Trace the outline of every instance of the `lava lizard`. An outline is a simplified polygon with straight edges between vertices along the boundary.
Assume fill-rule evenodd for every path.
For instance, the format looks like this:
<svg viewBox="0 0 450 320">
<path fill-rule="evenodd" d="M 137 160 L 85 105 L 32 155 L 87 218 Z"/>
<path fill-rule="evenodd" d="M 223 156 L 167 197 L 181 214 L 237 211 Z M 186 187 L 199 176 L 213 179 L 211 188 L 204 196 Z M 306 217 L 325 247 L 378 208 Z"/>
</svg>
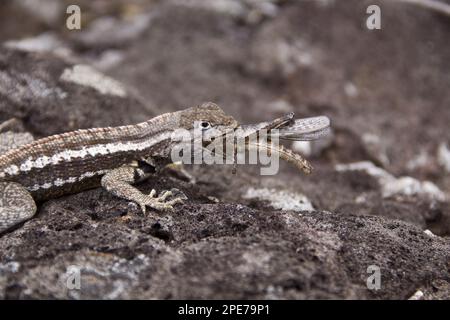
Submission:
<svg viewBox="0 0 450 320">
<path fill-rule="evenodd" d="M 37 210 L 36 202 L 101 186 L 116 196 L 137 203 L 145 214 L 146 206 L 159 210 L 172 209 L 174 205 L 183 202 L 185 195 L 176 196 L 173 191 L 162 191 L 158 196 L 154 189 L 148 194 L 144 194 L 132 185 L 147 178 L 171 162 L 170 153 L 176 142 L 172 137 L 176 129 L 194 130 L 194 123 L 210 137 L 203 142 L 206 144 L 238 128 L 246 135 L 256 133 L 263 128 L 275 128 L 286 127 L 282 138 L 294 140 L 311 140 L 322 136 L 329 126 L 329 120 L 325 117 L 300 119 L 296 124 L 292 113 L 271 122 L 264 122 L 256 125 L 240 126 L 234 118 L 224 113 L 220 107 L 213 103 L 208 102 L 196 107 L 161 115 L 139 124 L 115 127 L 85 129 L 49 136 L 12 149 L 0 156 L 0 233 L 34 216 Z M 307 173 L 311 170 L 309 163 L 300 156 L 281 146 L 278 149 L 281 158 L 288 160 Z"/>
</svg>

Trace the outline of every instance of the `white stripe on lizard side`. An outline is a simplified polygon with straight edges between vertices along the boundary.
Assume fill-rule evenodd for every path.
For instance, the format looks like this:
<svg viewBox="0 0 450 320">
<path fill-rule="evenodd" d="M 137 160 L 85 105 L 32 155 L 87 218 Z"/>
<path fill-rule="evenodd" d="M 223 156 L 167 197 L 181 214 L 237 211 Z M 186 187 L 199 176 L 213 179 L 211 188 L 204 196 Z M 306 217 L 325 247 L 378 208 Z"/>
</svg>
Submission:
<svg viewBox="0 0 450 320">
<path fill-rule="evenodd" d="M 11 165 L 3 170 L 3 172 L 11 176 L 18 175 L 23 172 L 28 172 L 35 168 L 40 169 L 50 165 L 56 165 L 62 162 L 69 162 L 74 159 L 84 158 L 88 155 L 94 157 L 98 155 L 106 155 L 119 152 L 134 151 L 140 151 L 150 147 L 155 144 L 171 137 L 172 132 L 165 132 L 141 142 L 125 142 L 127 143 L 118 142 L 105 144 L 101 144 L 88 147 L 84 147 L 80 150 L 65 150 L 55 154 L 51 157 L 45 156 L 41 156 L 34 159 L 30 157 L 18 166 L 16 165 Z"/>
<path fill-rule="evenodd" d="M 30 192 L 36 191 L 42 189 L 48 189 L 52 187 L 60 187 L 66 184 L 70 184 L 83 180 L 83 179 L 92 177 L 96 175 L 100 175 L 104 174 L 108 172 L 108 170 L 98 170 L 100 171 L 92 172 L 86 172 L 83 174 L 77 177 L 70 177 L 66 179 L 57 178 L 57 179 L 52 182 L 48 182 L 43 184 L 36 184 L 32 186 L 27 188 Z"/>
</svg>

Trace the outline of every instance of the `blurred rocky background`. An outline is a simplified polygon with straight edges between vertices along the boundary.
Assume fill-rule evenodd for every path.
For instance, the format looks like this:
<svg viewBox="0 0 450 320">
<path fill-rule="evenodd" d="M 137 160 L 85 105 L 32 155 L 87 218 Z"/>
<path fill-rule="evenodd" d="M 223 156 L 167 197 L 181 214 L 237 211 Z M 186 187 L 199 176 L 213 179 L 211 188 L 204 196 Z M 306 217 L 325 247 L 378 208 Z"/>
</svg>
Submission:
<svg viewBox="0 0 450 320">
<path fill-rule="evenodd" d="M 402 1 L 320 0 L 107 0 L 1 0 L 0 9 L 0 122 L 16 117 L 20 123 L 9 133 L 25 140 L 80 128 L 127 124 L 145 120 L 160 113 L 182 109 L 208 101 L 215 102 L 243 123 L 268 120 L 293 110 L 298 118 L 325 114 L 332 119 L 333 135 L 316 143 L 295 142 L 291 147 L 311 160 L 316 170 L 309 177 L 282 163 L 279 175 L 262 177 L 257 166 L 238 167 L 237 175 L 227 166 L 201 166 L 187 168 L 197 180 L 194 184 L 164 173 L 139 186 L 145 192 L 176 187 L 184 191 L 190 199 L 171 213 L 152 212 L 146 217 L 100 188 L 42 203 L 37 216 L 20 227 L 0 237 L 0 298 L 143 299 L 153 298 L 336 299 L 450 299 L 450 89 L 450 15 Z M 81 30 L 66 29 L 67 8 L 74 3 L 81 8 Z M 381 8 L 381 30 L 368 30 L 366 8 L 374 3 Z M 373 291 L 366 286 L 369 265 L 380 267 L 382 288 Z M 81 271 L 81 290 L 70 290 L 65 284 L 73 265 Z"/>
</svg>

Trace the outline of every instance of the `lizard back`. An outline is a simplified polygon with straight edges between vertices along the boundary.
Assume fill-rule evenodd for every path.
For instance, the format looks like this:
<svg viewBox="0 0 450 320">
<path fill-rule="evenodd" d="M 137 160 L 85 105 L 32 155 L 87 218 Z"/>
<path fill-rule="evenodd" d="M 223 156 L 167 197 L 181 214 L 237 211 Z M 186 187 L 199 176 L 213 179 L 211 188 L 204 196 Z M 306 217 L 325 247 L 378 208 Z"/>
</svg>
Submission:
<svg viewBox="0 0 450 320">
<path fill-rule="evenodd" d="M 127 126 L 84 129 L 43 138 L 11 150 L 0 156 L 0 181 L 13 181 L 21 184 L 31 193 L 36 200 L 41 200 L 79 191 L 98 186 L 102 175 L 110 170 L 121 166 L 150 153 L 158 153 L 170 139 L 170 131 L 166 129 L 173 125 L 174 117 L 165 114 L 142 123 Z"/>
</svg>

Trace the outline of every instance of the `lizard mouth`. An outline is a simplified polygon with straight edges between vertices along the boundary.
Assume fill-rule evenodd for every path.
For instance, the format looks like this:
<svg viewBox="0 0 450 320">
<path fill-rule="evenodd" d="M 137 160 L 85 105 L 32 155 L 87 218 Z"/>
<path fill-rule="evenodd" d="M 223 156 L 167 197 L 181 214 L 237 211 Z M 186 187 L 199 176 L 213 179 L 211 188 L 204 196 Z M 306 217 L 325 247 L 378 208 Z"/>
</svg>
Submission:
<svg viewBox="0 0 450 320">
<path fill-rule="evenodd" d="M 305 141 L 309 141 L 318 139 L 327 135 L 331 131 L 330 126 L 330 119 L 325 116 L 297 119 L 294 118 L 294 113 L 289 113 L 270 122 L 263 122 L 255 124 L 243 125 L 236 127 L 233 132 L 233 141 L 232 145 L 233 151 L 233 162 L 235 166 L 238 152 L 248 151 L 253 150 L 266 152 L 268 156 L 275 155 L 284 160 L 292 164 L 300 170 L 307 174 L 311 173 L 313 168 L 311 164 L 300 155 L 280 144 L 278 140 Z M 213 144 L 224 139 L 223 136 L 214 139 Z M 230 142 L 225 144 L 230 146 Z M 233 172 L 236 172 L 234 167 Z"/>
</svg>

